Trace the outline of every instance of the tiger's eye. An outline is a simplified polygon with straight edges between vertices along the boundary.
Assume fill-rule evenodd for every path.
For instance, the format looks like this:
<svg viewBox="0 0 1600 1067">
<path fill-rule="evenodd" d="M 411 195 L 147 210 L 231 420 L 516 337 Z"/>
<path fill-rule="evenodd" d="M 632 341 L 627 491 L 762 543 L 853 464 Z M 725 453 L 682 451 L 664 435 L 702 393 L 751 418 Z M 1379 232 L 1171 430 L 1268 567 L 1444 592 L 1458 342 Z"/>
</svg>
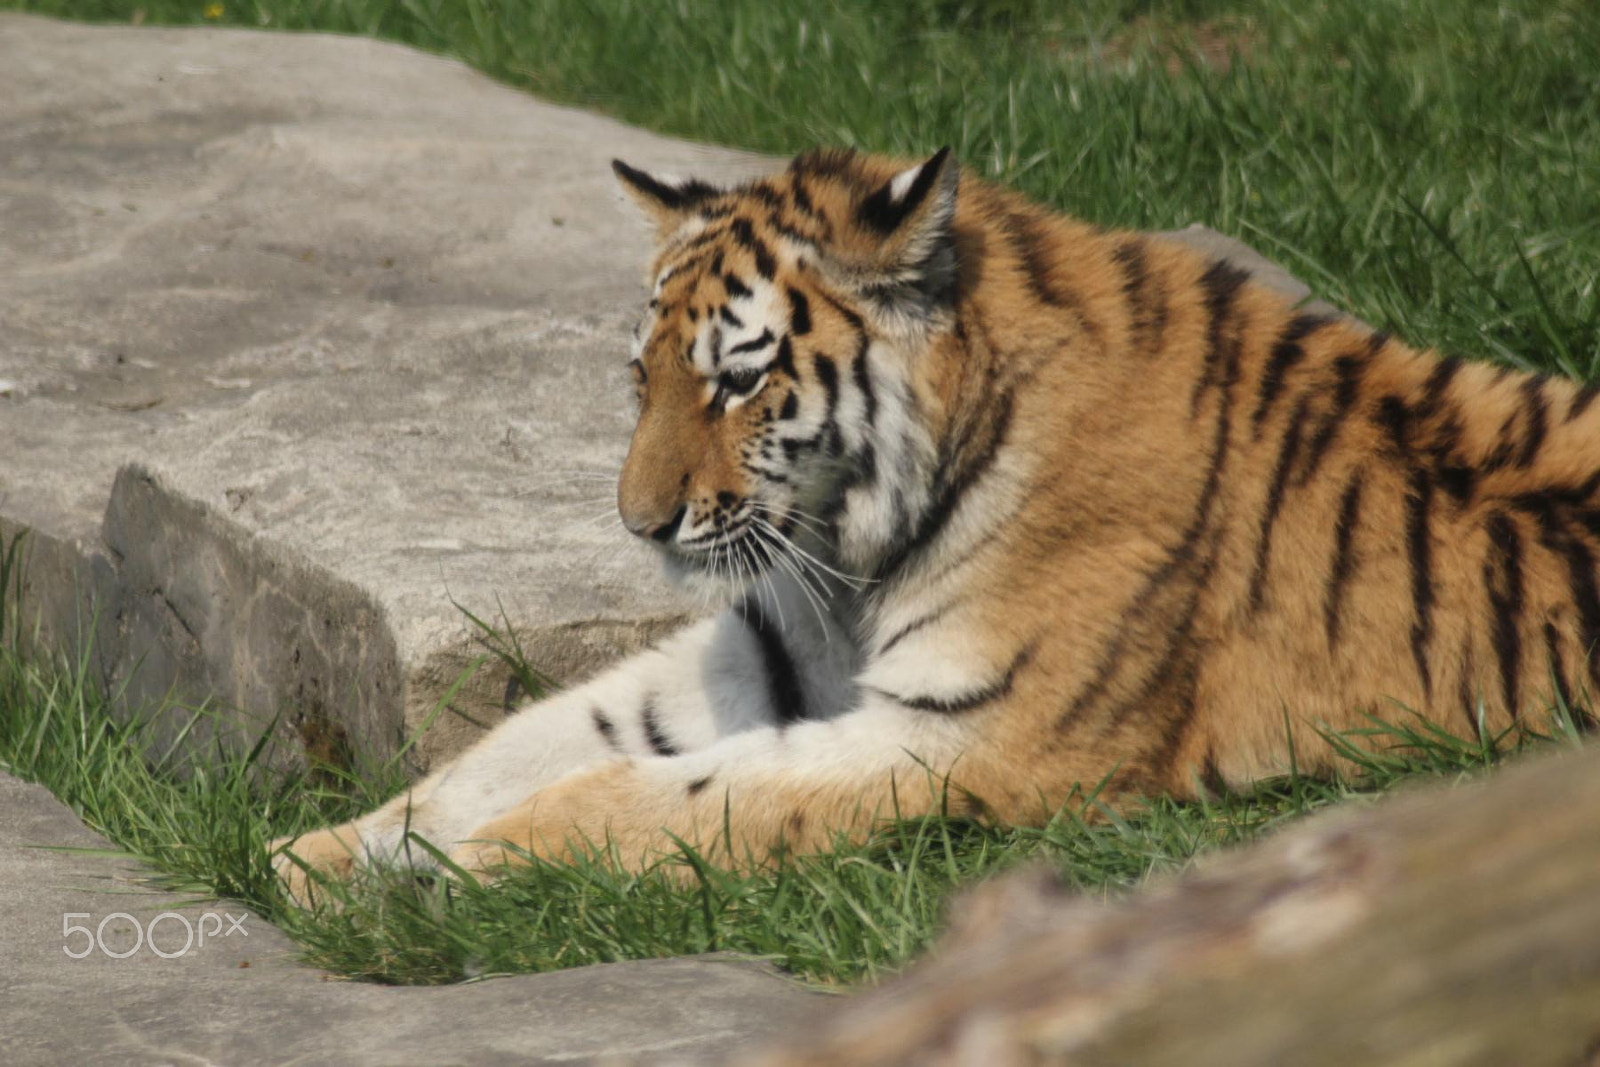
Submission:
<svg viewBox="0 0 1600 1067">
<path fill-rule="evenodd" d="M 739 368 L 724 372 L 719 378 L 719 383 L 725 391 L 733 395 L 743 395 L 753 390 L 763 377 L 764 371 L 759 368 Z"/>
</svg>

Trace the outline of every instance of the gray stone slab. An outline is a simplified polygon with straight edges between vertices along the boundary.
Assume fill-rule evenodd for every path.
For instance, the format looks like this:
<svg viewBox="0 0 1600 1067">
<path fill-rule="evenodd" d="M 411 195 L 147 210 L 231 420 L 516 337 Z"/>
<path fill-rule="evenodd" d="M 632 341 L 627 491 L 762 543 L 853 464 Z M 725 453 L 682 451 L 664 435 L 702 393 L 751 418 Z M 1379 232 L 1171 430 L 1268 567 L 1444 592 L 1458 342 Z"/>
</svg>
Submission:
<svg viewBox="0 0 1600 1067">
<path fill-rule="evenodd" d="M 502 606 L 543 670 L 568 681 L 651 639 L 692 610 L 670 593 L 649 556 L 611 523 L 609 475 L 625 448 L 633 407 L 623 365 L 649 235 L 613 190 L 606 163 L 615 154 L 660 167 L 725 175 L 750 169 L 751 157 L 662 139 L 586 113 L 540 103 L 447 60 L 363 38 L 83 26 L 6 14 L 0 29 L 0 493 L 0 520 L 50 538 L 34 568 L 33 599 L 70 645 L 97 595 L 101 662 L 110 677 L 142 662 L 135 698 L 178 689 L 242 710 L 255 725 L 284 710 L 291 735 L 341 738 L 380 757 L 391 754 L 480 650 L 455 602 L 492 621 Z M 455 702 L 472 720 L 491 723 L 517 695 L 493 662 Z M 478 728 L 447 714 L 416 751 L 420 768 L 471 740 Z"/>
<path fill-rule="evenodd" d="M 39 1065 L 294 1064 L 404 1065 L 560 1063 L 667 1055 L 681 1062 L 703 1062 L 808 1018 L 831 1000 L 806 991 L 762 965 L 709 957 L 614 964 L 443 987 L 389 987 L 335 980 L 294 960 L 293 947 L 283 934 L 241 905 L 225 902 L 172 907 L 172 897 L 147 887 L 142 871 L 128 861 L 70 849 L 109 849 L 109 842 L 87 829 L 44 789 L 0 773 L 0 1061 L 10 1067 Z M 63 934 L 65 924 L 99 929 L 101 943 L 113 953 L 133 952 L 116 959 L 95 946 L 82 958 L 71 958 L 92 944 L 89 933 Z M 202 947 L 189 932 L 203 926 L 211 934 Z M 238 931 L 221 914 L 243 917 Z M 169 909 L 182 917 L 150 921 Z"/>
<path fill-rule="evenodd" d="M 280 757 L 394 754 L 481 650 L 458 604 L 484 620 L 509 622 L 538 668 L 569 682 L 659 636 L 695 610 L 668 590 L 651 558 L 614 522 L 611 477 L 627 445 L 633 406 L 622 359 L 638 303 L 649 234 L 613 190 L 606 162 L 614 155 L 664 170 L 731 178 L 768 165 L 756 157 L 664 139 L 585 112 L 544 104 L 444 59 L 368 39 L 226 30 L 87 26 L 0 14 L 0 536 L 33 530 L 26 596 L 49 642 L 76 655 L 91 638 L 100 675 L 135 703 L 174 692 L 224 708 L 223 736 L 248 738 L 281 714 Z M 465 746 L 521 699 L 508 671 L 491 660 L 411 753 L 416 772 Z M 1306 287 L 1237 242 L 1194 226 L 1165 235 L 1237 261 L 1299 297 Z"/>
</svg>

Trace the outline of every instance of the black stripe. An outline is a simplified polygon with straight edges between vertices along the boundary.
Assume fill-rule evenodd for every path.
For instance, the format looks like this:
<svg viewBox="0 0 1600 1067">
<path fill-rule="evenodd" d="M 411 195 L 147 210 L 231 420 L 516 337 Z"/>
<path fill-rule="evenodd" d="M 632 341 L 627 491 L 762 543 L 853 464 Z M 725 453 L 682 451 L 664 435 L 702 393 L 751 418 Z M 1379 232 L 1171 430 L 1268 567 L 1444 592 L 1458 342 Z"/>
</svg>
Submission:
<svg viewBox="0 0 1600 1067">
<path fill-rule="evenodd" d="M 751 221 L 741 217 L 733 220 L 730 226 L 730 232 L 738 242 L 753 253 L 758 274 L 764 279 L 770 281 L 775 277 L 776 263 L 769 249 L 755 234 Z"/>
<path fill-rule="evenodd" d="M 968 712 L 1003 698 L 1009 694 L 1017 676 L 1031 660 L 1037 647 L 1037 642 L 1033 642 L 1019 651 L 1001 677 L 983 685 L 957 695 L 948 697 L 920 696 L 908 697 L 890 693 L 884 695 L 906 707 L 916 710 L 952 714 Z"/>
<path fill-rule="evenodd" d="M 1587 674 L 1592 684 L 1600 684 L 1600 662 L 1595 654 L 1600 650 L 1600 589 L 1597 589 L 1594 557 L 1588 546 L 1565 530 L 1550 501 L 1542 496 L 1532 495 L 1513 501 L 1514 505 L 1535 517 L 1540 526 L 1540 541 L 1543 546 L 1562 557 L 1568 568 L 1568 581 L 1579 616 L 1580 629 L 1579 642 L 1587 663 Z"/>
<path fill-rule="evenodd" d="M 851 490 L 875 480 L 877 476 L 877 460 L 876 451 L 871 441 L 863 443 L 854 455 L 851 470 L 837 488 L 834 499 L 825 507 L 824 514 L 830 521 L 837 516 L 843 507 L 845 494 Z"/>
<path fill-rule="evenodd" d="M 679 274 L 685 273 L 713 256 L 708 248 L 726 236 L 727 230 L 723 227 L 708 227 L 692 238 L 684 242 L 678 250 L 680 255 L 692 253 L 673 266 L 668 274 L 661 279 L 663 285 Z"/>
<path fill-rule="evenodd" d="M 1582 416 L 1600 394 L 1600 382 L 1590 382 L 1585 384 L 1574 394 L 1566 417 L 1567 421 L 1572 421 Z"/>
<path fill-rule="evenodd" d="M 1384 430 L 1390 439 L 1391 448 L 1396 453 L 1402 455 L 1409 451 L 1410 431 L 1410 410 L 1399 396 L 1389 394 L 1380 398 L 1377 408 L 1373 415 L 1373 422 Z"/>
<path fill-rule="evenodd" d="M 1138 334 L 1138 348 L 1146 354 L 1155 354 L 1159 349 L 1160 337 L 1164 329 L 1167 312 L 1165 294 L 1161 295 L 1159 307 L 1153 315 L 1148 302 L 1147 289 L 1150 281 L 1146 250 L 1143 239 L 1131 238 L 1119 244 L 1112 254 L 1113 261 L 1121 268 L 1123 276 L 1122 293 L 1127 304 L 1131 331 Z"/>
<path fill-rule="evenodd" d="M 736 315 L 728 306 L 724 305 L 718 308 L 718 314 L 722 321 L 735 328 L 742 328 L 744 324 L 743 320 Z"/>
<path fill-rule="evenodd" d="M 780 339 L 776 356 L 771 366 L 793 379 L 798 378 L 793 356 L 793 347 L 787 334 Z"/>
<path fill-rule="evenodd" d="M 1333 362 L 1336 380 L 1333 407 L 1322 420 L 1309 442 L 1305 467 L 1298 479 L 1298 484 L 1305 485 L 1314 477 L 1320 464 L 1357 401 L 1363 376 L 1368 365 L 1368 356 L 1359 354 L 1340 356 Z"/>
<path fill-rule="evenodd" d="M 762 333 L 756 338 L 737 344 L 728 350 L 728 355 L 734 355 L 761 349 L 773 343 L 774 338 L 770 330 L 764 328 Z"/>
<path fill-rule="evenodd" d="M 1548 403 L 1544 394 L 1544 378 L 1532 375 L 1524 381 L 1521 391 L 1525 412 L 1527 426 L 1522 450 L 1516 461 L 1517 466 L 1523 468 L 1531 466 L 1536 459 L 1546 436 L 1548 419 Z"/>
<path fill-rule="evenodd" d="M 1337 646 L 1342 619 L 1343 597 L 1354 566 L 1354 541 L 1359 519 L 1365 473 L 1359 469 L 1351 475 L 1342 495 L 1339 515 L 1335 528 L 1335 544 L 1324 596 L 1324 617 L 1328 644 L 1330 651 Z"/>
<path fill-rule="evenodd" d="M 1415 468 L 1411 474 L 1406 500 L 1406 533 L 1410 567 L 1414 621 L 1411 633 L 1411 645 L 1425 700 L 1431 698 L 1431 673 L 1427 657 L 1427 647 L 1432 631 L 1432 610 L 1434 599 L 1431 569 L 1431 544 L 1430 513 L 1433 491 L 1433 483 L 1424 471 Z"/>
<path fill-rule="evenodd" d="M 865 323 L 862 317 L 852 309 L 839 301 L 825 295 L 827 301 L 837 313 L 841 315 L 855 332 L 859 333 L 864 332 Z"/>
<path fill-rule="evenodd" d="M 1217 412 L 1213 441 L 1202 486 L 1189 522 L 1165 560 L 1147 578 L 1126 612 L 1117 632 L 1100 655 L 1095 673 L 1058 718 L 1057 729 L 1065 729 L 1108 690 L 1113 673 L 1129 659 L 1123 653 L 1125 647 L 1134 637 L 1134 627 L 1143 621 L 1155 598 L 1172 579 L 1194 560 L 1202 538 L 1207 531 L 1228 455 L 1232 422 L 1232 393 L 1239 376 L 1239 345 L 1227 346 L 1220 383 L 1221 397 Z M 1165 654 L 1170 660 L 1180 636 L 1172 636 Z M 1202 569 L 1207 576 L 1215 558 L 1214 551 Z M 1167 633 L 1175 634 L 1168 624 Z"/>
<path fill-rule="evenodd" d="M 1149 774 L 1152 790 L 1167 791 L 1164 775 L 1196 720 L 1199 651 L 1192 638 L 1195 619 L 1217 561 L 1222 537 L 1215 531 L 1207 536 L 1208 545 L 1182 601 L 1174 610 L 1163 611 L 1158 617 L 1166 626 L 1159 638 L 1165 642 L 1156 666 L 1146 674 L 1141 684 L 1123 699 L 1104 719 L 1105 726 L 1120 727 L 1140 745 L 1159 726 L 1162 736 L 1156 745 L 1147 749 L 1130 775 Z"/>
<path fill-rule="evenodd" d="M 602 709 L 594 705 L 591 709 L 591 718 L 595 728 L 609 749 L 621 751 L 621 746 L 615 726 Z"/>
<path fill-rule="evenodd" d="M 804 336 L 811 331 L 812 325 L 808 301 L 805 295 L 793 287 L 789 287 L 786 291 L 791 313 L 789 332 L 794 336 Z"/>
<path fill-rule="evenodd" d="M 1514 719 L 1518 714 L 1520 690 L 1518 682 L 1521 660 L 1521 618 L 1524 597 L 1522 573 L 1522 544 L 1514 523 L 1502 512 L 1496 512 L 1487 519 L 1486 530 L 1489 541 L 1489 552 L 1483 565 L 1483 577 L 1493 615 L 1492 640 L 1501 676 L 1505 709 Z"/>
<path fill-rule="evenodd" d="M 1516 416 L 1512 414 L 1506 416 L 1495 436 L 1496 443 L 1493 449 L 1481 460 L 1480 467 L 1485 472 L 1492 472 L 1500 469 L 1512 462 L 1517 450 L 1511 439 L 1516 423 Z"/>
<path fill-rule="evenodd" d="M 1129 317 L 1136 321 L 1140 318 L 1144 309 L 1143 292 L 1148 280 L 1148 271 L 1144 244 L 1141 239 L 1133 238 L 1122 242 L 1112 251 L 1112 257 L 1122 270 L 1124 278 L 1122 292 L 1129 305 Z"/>
<path fill-rule="evenodd" d="M 1252 426 L 1257 440 L 1261 436 L 1263 425 L 1272 405 L 1283 389 L 1288 372 L 1305 357 L 1301 341 L 1332 320 L 1326 315 L 1302 313 L 1292 318 L 1273 347 L 1259 387 L 1257 405 L 1252 415 Z"/>
<path fill-rule="evenodd" d="M 757 641 L 766 675 L 768 692 L 776 722 L 780 725 L 788 725 L 805 718 L 806 709 L 804 696 L 794 662 L 790 656 L 777 629 L 764 613 L 758 600 L 752 596 L 746 600 L 741 609 L 741 616 Z"/>
<path fill-rule="evenodd" d="M 662 730 L 657 718 L 658 712 L 653 699 L 647 697 L 641 707 L 640 716 L 646 742 L 652 751 L 661 756 L 669 757 L 677 755 L 679 751 Z"/>
<path fill-rule="evenodd" d="M 1562 708 L 1575 711 L 1572 702 L 1572 694 L 1561 655 L 1559 634 L 1553 623 L 1546 621 L 1543 628 L 1548 664 L 1555 690 L 1555 694 Z"/>
<path fill-rule="evenodd" d="M 906 637 L 940 620 L 948 611 L 951 605 L 947 604 L 908 623 L 896 631 L 881 644 L 876 651 L 876 655 L 882 656 Z"/>
<path fill-rule="evenodd" d="M 877 575 L 880 579 L 893 574 L 938 536 L 964 497 L 992 466 L 1008 435 L 1012 416 L 1013 399 L 1009 391 L 1000 398 L 987 440 L 981 451 L 966 462 L 952 478 L 946 466 L 936 474 L 935 483 L 937 495 L 918 521 L 910 536 L 887 555 L 878 567 Z"/>
<path fill-rule="evenodd" d="M 1184 663 L 1170 651 L 1168 656 L 1154 675 L 1148 690 L 1137 698 L 1138 704 L 1147 705 L 1156 701 L 1163 687 L 1173 686 L 1176 691 L 1176 711 L 1166 717 L 1159 743 L 1140 761 L 1153 786 L 1152 792 L 1165 792 L 1191 784 L 1186 782 L 1180 784 L 1172 781 L 1173 764 L 1197 719 L 1198 701 L 1198 675 L 1192 653 Z M 1186 635 L 1192 626 L 1192 608 L 1181 624 Z"/>
<path fill-rule="evenodd" d="M 1600 469 L 1577 486 L 1550 485 L 1541 490 L 1517 495 L 1511 498 L 1513 505 L 1524 511 L 1536 511 L 1542 506 L 1561 506 L 1565 508 L 1581 508 L 1589 503 L 1591 498 L 1600 487 Z"/>
<path fill-rule="evenodd" d="M 1019 211 L 1010 211 L 999 220 L 999 224 L 1021 265 L 1029 289 L 1038 300 L 1047 305 L 1072 311 L 1083 329 L 1092 336 L 1098 336 L 1100 329 L 1086 316 L 1083 301 L 1076 292 L 1061 285 L 1061 279 L 1054 275 L 1049 260 L 1051 237 L 1040 229 L 1041 220 Z"/>
<path fill-rule="evenodd" d="M 815 246 L 825 240 L 825 235 L 819 232 L 807 233 L 797 229 L 786 221 L 778 211 L 772 211 L 767 214 L 766 223 L 771 231 L 792 241 L 802 244 Z"/>
<path fill-rule="evenodd" d="M 858 176 L 857 152 L 853 149 L 832 147 L 810 149 L 796 156 L 790 166 L 791 172 L 808 173 L 824 176 L 854 178 Z"/>
<path fill-rule="evenodd" d="M 1460 504 L 1465 504 L 1472 498 L 1477 481 L 1481 471 L 1467 463 L 1457 452 L 1462 426 L 1457 416 L 1453 413 L 1436 431 L 1435 440 L 1426 450 L 1432 460 L 1432 471 L 1439 484 Z"/>
<path fill-rule="evenodd" d="M 713 776 L 708 775 L 690 781 L 687 785 L 686 792 L 688 796 L 695 796 L 704 790 L 713 781 Z"/>
<path fill-rule="evenodd" d="M 1249 591 L 1249 609 L 1252 614 L 1259 612 L 1264 604 L 1265 588 L 1273 530 L 1281 510 L 1290 470 L 1296 459 L 1300 446 L 1307 405 L 1307 400 L 1302 398 L 1295 410 L 1284 434 L 1262 514 Z"/>
<path fill-rule="evenodd" d="M 745 469 L 764 478 L 771 483 L 779 485 L 787 485 L 791 483 L 789 477 L 781 472 L 746 462 Z"/>
<path fill-rule="evenodd" d="M 821 354 L 814 354 L 812 363 L 815 374 L 825 393 L 826 402 L 823 422 L 816 437 L 827 449 L 829 454 L 836 455 L 842 451 L 843 445 L 836 419 L 836 411 L 839 398 L 839 388 L 837 368 L 832 358 Z"/>
<path fill-rule="evenodd" d="M 869 427 L 874 426 L 877 409 L 877 400 L 871 378 L 868 364 L 869 338 L 863 333 L 860 339 L 857 351 L 851 366 L 852 377 L 863 398 L 865 423 Z"/>
<path fill-rule="evenodd" d="M 1423 396 L 1415 414 L 1421 418 L 1428 418 L 1436 414 L 1450 385 L 1463 367 L 1463 360 L 1456 356 L 1450 356 L 1438 361 L 1426 380 L 1423 389 Z"/>
<path fill-rule="evenodd" d="M 1039 301 L 1052 306 L 1063 306 L 1066 300 L 1052 289 L 1049 283 L 1050 266 L 1044 261 L 1045 251 L 1042 239 L 1027 217 L 1012 211 L 1001 220 L 1001 226 L 1022 266 L 1029 289 Z"/>
<path fill-rule="evenodd" d="M 789 206 L 783 196 L 771 185 L 764 180 L 748 184 L 742 191 L 751 198 L 761 202 L 771 208 L 780 209 Z"/>
<path fill-rule="evenodd" d="M 797 173 L 792 176 L 790 187 L 794 206 L 802 213 L 813 218 L 820 218 L 820 214 L 816 208 L 800 175 Z"/>
<path fill-rule="evenodd" d="M 751 290 L 736 276 L 730 272 L 723 275 L 724 286 L 730 298 L 747 298 L 753 295 Z M 714 270 L 717 265 L 713 264 Z"/>
<path fill-rule="evenodd" d="M 797 391 L 791 389 L 786 396 L 782 404 L 779 414 L 780 419 L 791 420 L 797 416 L 799 404 Z"/>
<path fill-rule="evenodd" d="M 1201 786 L 1210 793 L 1219 797 L 1225 795 L 1228 791 L 1227 783 L 1219 768 L 1214 750 L 1208 748 L 1202 763 L 1199 775 Z"/>
<path fill-rule="evenodd" d="M 1225 345 L 1225 331 L 1230 320 L 1238 291 L 1248 278 L 1248 274 L 1218 259 L 1213 262 L 1201 278 L 1200 283 L 1205 292 L 1205 300 L 1208 316 L 1206 349 L 1200 377 L 1196 383 L 1191 400 L 1191 416 L 1197 415 L 1200 402 L 1206 390 L 1220 381 L 1220 367 L 1237 357 L 1238 338 Z M 1235 350 L 1230 357 L 1229 349 Z"/>
</svg>

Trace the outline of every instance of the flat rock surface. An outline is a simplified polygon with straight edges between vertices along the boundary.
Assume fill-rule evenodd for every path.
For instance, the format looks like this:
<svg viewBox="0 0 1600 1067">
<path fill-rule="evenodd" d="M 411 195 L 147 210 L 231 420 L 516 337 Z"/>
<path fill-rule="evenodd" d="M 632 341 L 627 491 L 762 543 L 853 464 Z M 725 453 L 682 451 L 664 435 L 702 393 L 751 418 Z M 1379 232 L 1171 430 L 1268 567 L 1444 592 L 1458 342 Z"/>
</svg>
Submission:
<svg viewBox="0 0 1600 1067">
<path fill-rule="evenodd" d="M 681 618 L 691 607 L 673 598 L 652 559 L 613 522 L 613 475 L 631 430 L 634 403 L 624 367 L 628 334 L 641 306 L 649 233 L 615 191 L 608 160 L 721 176 L 751 168 L 751 157 L 664 139 L 587 113 L 543 104 L 445 59 L 369 39 L 224 30 L 102 28 L 0 14 L 0 455 L 0 515 L 57 536 L 95 544 L 118 467 L 137 461 L 163 486 L 373 594 L 393 631 L 400 662 L 427 677 L 407 708 L 412 726 L 468 659 L 471 629 L 452 601 L 496 622 L 499 611 L 530 632 L 591 623 L 596 638 L 546 652 L 545 669 L 571 678 L 637 642 L 628 626 Z"/>
<path fill-rule="evenodd" d="M 229 901 L 174 907 L 172 895 L 148 889 L 132 862 L 90 852 L 112 847 L 42 788 L 0 773 L 0 1058 L 9 1067 L 41 1065 L 341 1064 L 408 1065 L 564 1063 L 665 1056 L 681 1062 L 704 1062 L 811 1015 L 822 999 L 761 965 L 707 957 L 622 963 L 443 987 L 389 987 L 335 980 L 295 961 L 291 942 L 264 920 Z M 99 933 L 65 933 L 68 924 Z"/>
</svg>

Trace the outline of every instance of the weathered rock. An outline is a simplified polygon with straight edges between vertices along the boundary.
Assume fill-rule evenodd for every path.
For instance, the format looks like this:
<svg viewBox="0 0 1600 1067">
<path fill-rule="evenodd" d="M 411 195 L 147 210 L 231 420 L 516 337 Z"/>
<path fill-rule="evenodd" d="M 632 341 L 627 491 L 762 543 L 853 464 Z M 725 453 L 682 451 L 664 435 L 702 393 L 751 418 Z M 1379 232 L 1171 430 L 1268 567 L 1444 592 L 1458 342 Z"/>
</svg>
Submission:
<svg viewBox="0 0 1600 1067">
<path fill-rule="evenodd" d="M 1431 1064 L 1440 1067 L 1593 1067 L 1600 1055 L 1600 750 L 1535 760 L 1468 787 L 1443 787 L 1314 818 L 1248 849 L 1212 856 L 1191 874 L 1109 905 L 1069 893 L 1037 871 L 1004 878 L 975 892 L 942 945 L 908 975 L 856 1000 L 819 1030 L 793 1034 L 767 1054 L 739 1059 L 767 1067 L 879 1065 L 1107 1065 L 1251 1067 Z"/>
<path fill-rule="evenodd" d="M 174 691 L 232 712 L 222 730 L 246 738 L 281 713 L 287 752 L 391 757 L 482 650 L 458 605 L 513 630 L 538 669 L 568 682 L 653 639 L 695 609 L 669 592 L 652 559 L 613 522 L 611 475 L 625 448 L 633 409 L 623 364 L 649 235 L 614 193 L 606 161 L 618 155 L 651 167 L 727 178 L 769 165 L 753 157 L 672 141 L 521 95 L 451 61 L 371 40 L 226 30 L 93 27 L 3 14 L 0 21 L 0 491 L 0 536 L 32 528 L 27 598 L 51 642 L 76 654 L 92 634 L 99 674 L 135 702 Z M 491 659 L 412 752 L 418 770 L 461 748 L 521 699 L 508 670 Z M 1231 257 L 1300 295 L 1305 288 L 1236 242 L 1194 227 L 1170 235 Z"/>
<path fill-rule="evenodd" d="M 610 523 L 611 475 L 631 428 L 632 400 L 623 365 L 649 235 L 613 190 L 607 160 L 618 154 L 655 166 L 722 175 L 751 167 L 749 157 L 671 141 L 521 95 L 453 62 L 384 43 L 341 37 L 95 27 L 0 15 L 0 379 L 0 522 L 37 530 L 29 593 L 57 637 L 73 645 L 98 603 L 97 654 L 110 679 L 141 663 L 130 697 L 180 692 L 243 711 L 248 731 L 282 710 L 293 732 L 390 755 L 481 650 L 456 602 L 491 623 L 504 611 L 540 669 L 568 681 L 652 639 L 691 610 L 668 590 L 651 558 Z M 454 702 L 471 720 L 492 721 L 516 695 L 508 672 L 492 661 Z M 465 744 L 479 728 L 447 713 L 416 750 L 420 766 Z"/>
<path fill-rule="evenodd" d="M 240 905 L 228 902 L 172 907 L 171 895 L 150 890 L 132 863 L 73 850 L 111 848 L 44 790 L 0 773 L 0 1052 L 7 1067 L 216 1063 L 322 1063 L 390 1065 L 570 1063 L 668 1053 L 700 1063 L 815 1012 L 820 998 L 760 965 L 710 957 L 623 963 L 444 987 L 390 987 L 339 981 L 294 961 L 292 945 L 279 931 Z"/>
</svg>

